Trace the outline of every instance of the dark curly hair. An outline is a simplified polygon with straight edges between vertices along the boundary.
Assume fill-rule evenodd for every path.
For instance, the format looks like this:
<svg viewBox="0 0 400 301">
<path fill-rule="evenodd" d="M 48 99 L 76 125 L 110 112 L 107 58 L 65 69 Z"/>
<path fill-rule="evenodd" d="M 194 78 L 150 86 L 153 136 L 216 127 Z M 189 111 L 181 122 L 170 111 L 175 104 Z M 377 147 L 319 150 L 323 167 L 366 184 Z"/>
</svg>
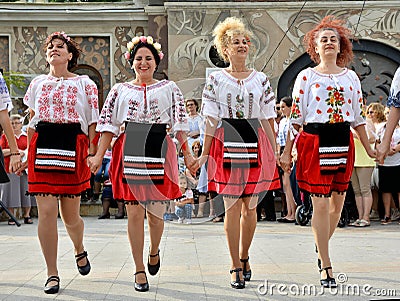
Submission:
<svg viewBox="0 0 400 301">
<path fill-rule="evenodd" d="M 311 60 L 318 64 L 320 63 L 320 58 L 318 54 L 315 50 L 316 45 L 316 41 L 318 37 L 319 33 L 325 30 L 330 30 L 334 31 L 337 36 L 339 40 L 340 46 L 340 52 L 337 56 L 337 60 L 336 62 L 338 66 L 343 67 L 348 66 L 353 59 L 354 55 L 352 49 L 352 43 L 350 39 L 353 37 L 351 30 L 344 26 L 345 21 L 338 19 L 335 16 L 329 15 L 320 20 L 322 21 L 304 36 L 304 45 L 308 54 L 310 55 Z"/>
<path fill-rule="evenodd" d="M 53 40 L 58 39 L 63 41 L 67 46 L 68 52 L 73 54 L 72 55 L 72 59 L 68 62 L 68 68 L 67 66 L 68 71 L 72 71 L 70 70 L 77 65 L 77 62 L 79 57 L 82 52 L 82 51 L 77 43 L 63 32 L 54 32 L 48 36 L 45 42 L 43 49 L 46 53 L 48 45 L 52 43 Z M 47 66 L 49 66 L 49 63 L 47 63 Z"/>
</svg>

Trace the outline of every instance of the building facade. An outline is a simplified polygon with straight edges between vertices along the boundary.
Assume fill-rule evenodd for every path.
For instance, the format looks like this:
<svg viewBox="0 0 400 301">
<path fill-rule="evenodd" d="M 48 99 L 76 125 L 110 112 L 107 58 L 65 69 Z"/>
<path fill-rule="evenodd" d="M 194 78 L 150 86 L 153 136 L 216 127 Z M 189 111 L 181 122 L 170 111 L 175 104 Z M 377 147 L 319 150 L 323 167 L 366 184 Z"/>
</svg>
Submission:
<svg viewBox="0 0 400 301">
<path fill-rule="evenodd" d="M 80 43 L 83 53 L 76 72 L 89 75 L 98 84 L 101 104 L 113 84 L 131 79 L 133 74 L 123 56 L 128 40 L 137 35 L 151 35 L 160 42 L 166 55 L 158 69 L 157 78 L 168 78 L 177 82 L 186 97 L 200 98 L 208 69 L 226 66 L 216 54 L 212 41 L 212 31 L 216 24 L 229 16 L 236 16 L 244 19 L 250 30 L 254 33 L 252 52 L 248 65 L 267 74 L 279 98 L 290 94 L 296 74 L 302 69 L 312 64 L 304 50 L 302 40 L 306 32 L 327 15 L 334 15 L 344 19 L 355 34 L 354 48 L 355 58 L 351 67 L 360 77 L 367 102 L 379 101 L 385 104 L 392 78 L 396 69 L 400 64 L 400 14 L 397 1 L 210 1 L 180 1 L 140 0 L 132 2 L 106 3 L 78 3 L 70 4 L 26 3 L 0 4 L 0 68 L 26 76 L 27 82 L 35 75 L 48 72 L 44 58 L 43 43 L 48 34 L 55 31 L 64 31 Z M 10 89 L 17 103 L 24 91 Z"/>
</svg>

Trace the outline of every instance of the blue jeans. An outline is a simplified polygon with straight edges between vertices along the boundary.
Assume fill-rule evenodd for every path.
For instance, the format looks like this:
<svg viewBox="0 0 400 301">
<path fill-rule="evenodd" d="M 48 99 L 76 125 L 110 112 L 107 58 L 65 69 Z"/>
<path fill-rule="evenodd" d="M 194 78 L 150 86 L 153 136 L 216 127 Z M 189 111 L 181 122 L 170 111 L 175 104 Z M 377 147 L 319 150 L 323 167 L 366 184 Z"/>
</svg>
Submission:
<svg viewBox="0 0 400 301">
<path fill-rule="evenodd" d="M 111 160 L 108 158 L 103 158 L 102 164 L 100 169 L 99 170 L 96 174 L 94 180 L 96 182 L 101 182 L 102 175 L 103 175 L 103 179 L 104 181 L 109 179 L 109 168 Z M 104 171 L 104 176 L 103 174 Z"/>
<path fill-rule="evenodd" d="M 185 206 L 184 207 L 180 207 L 176 206 L 175 209 L 175 214 L 180 218 L 184 218 L 191 219 L 192 217 L 192 204 L 185 204 Z"/>
</svg>

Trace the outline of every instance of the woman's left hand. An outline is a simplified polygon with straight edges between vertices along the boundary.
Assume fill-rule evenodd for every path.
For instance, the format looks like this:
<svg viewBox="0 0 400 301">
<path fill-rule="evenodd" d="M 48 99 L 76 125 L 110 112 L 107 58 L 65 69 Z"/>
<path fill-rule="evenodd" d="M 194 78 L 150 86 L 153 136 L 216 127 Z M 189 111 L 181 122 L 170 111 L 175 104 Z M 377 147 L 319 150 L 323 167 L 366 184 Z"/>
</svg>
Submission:
<svg viewBox="0 0 400 301">
<path fill-rule="evenodd" d="M 10 157 L 10 166 L 9 164 L 10 170 L 11 172 L 16 173 L 18 172 L 22 165 L 21 159 L 21 155 L 13 155 L 11 156 Z"/>
</svg>

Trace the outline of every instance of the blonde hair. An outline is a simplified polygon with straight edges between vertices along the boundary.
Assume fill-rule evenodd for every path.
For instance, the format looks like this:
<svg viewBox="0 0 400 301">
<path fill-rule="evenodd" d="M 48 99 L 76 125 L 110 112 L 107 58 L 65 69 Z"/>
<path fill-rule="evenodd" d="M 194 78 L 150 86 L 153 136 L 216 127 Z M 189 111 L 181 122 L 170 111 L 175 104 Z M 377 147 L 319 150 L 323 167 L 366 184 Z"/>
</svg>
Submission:
<svg viewBox="0 0 400 301">
<path fill-rule="evenodd" d="M 375 117 L 377 118 L 378 122 L 382 122 L 386 121 L 386 117 L 384 113 L 385 107 L 380 103 L 375 102 L 370 104 L 369 104 L 366 111 L 368 112 L 371 109 L 375 111 Z"/>
<path fill-rule="evenodd" d="M 224 52 L 224 50 L 228 45 L 231 41 L 234 35 L 241 35 L 245 36 L 249 40 L 253 35 L 246 27 L 242 20 L 236 17 L 228 17 L 223 21 L 218 24 L 213 31 L 214 43 L 215 46 L 219 55 L 225 62 L 230 62 L 227 56 Z"/>
</svg>

